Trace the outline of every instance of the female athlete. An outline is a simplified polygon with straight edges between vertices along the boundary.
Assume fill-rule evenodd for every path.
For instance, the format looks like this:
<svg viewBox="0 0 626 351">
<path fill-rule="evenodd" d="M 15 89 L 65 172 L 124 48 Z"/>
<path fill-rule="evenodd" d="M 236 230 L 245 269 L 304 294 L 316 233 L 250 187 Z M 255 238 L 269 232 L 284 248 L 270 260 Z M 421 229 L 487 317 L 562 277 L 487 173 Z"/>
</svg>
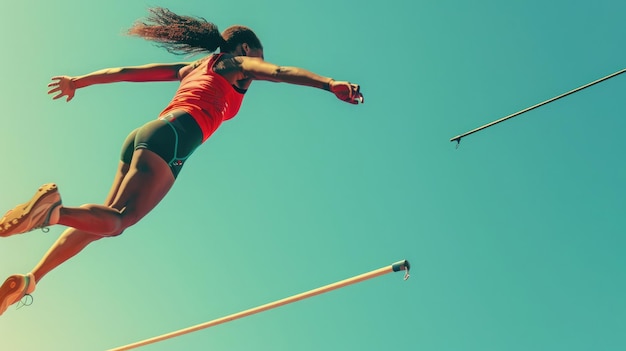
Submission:
<svg viewBox="0 0 626 351">
<path fill-rule="evenodd" d="M 49 272 L 84 249 L 87 245 L 104 237 L 115 237 L 137 222 L 157 206 L 172 186 L 186 161 L 195 149 L 209 138 L 223 122 L 235 116 L 252 81 L 257 80 L 288 83 L 322 89 L 332 92 L 339 99 L 352 104 L 363 103 L 363 98 L 358 85 L 321 76 L 301 68 L 280 66 L 264 61 L 263 46 L 254 32 L 245 26 L 232 26 L 220 33 L 216 25 L 201 18 L 179 15 L 165 8 L 152 8 L 146 19 L 135 23 L 129 30 L 129 34 L 156 42 L 172 53 L 185 54 L 208 53 L 204 57 L 194 62 L 169 63 L 105 69 L 77 77 L 63 76 L 53 77 L 49 87 L 54 99 L 64 98 L 70 102 L 77 90 L 91 85 L 121 82 L 180 81 L 179 87 L 173 98 L 158 117 L 131 132 L 123 144 L 116 176 L 104 204 L 86 204 L 79 207 L 67 207 L 62 204 L 61 197 L 55 184 L 43 184 L 29 201 L 10 210 L 0 221 L 0 236 L 6 237 L 58 224 L 68 227 L 32 271 L 26 274 L 11 275 L 0 287 L 0 313 L 34 291 L 37 283 Z"/>
</svg>

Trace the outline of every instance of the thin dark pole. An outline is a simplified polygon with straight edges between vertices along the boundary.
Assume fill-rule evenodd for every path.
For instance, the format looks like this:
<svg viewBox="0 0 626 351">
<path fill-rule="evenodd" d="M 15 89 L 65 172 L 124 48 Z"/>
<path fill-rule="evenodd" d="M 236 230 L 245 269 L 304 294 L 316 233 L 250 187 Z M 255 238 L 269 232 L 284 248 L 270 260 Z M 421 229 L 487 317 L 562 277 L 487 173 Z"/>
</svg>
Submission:
<svg viewBox="0 0 626 351">
<path fill-rule="evenodd" d="M 626 68 L 602 78 L 582 86 L 560 95 L 555 97 L 512 114 L 487 124 L 480 127 L 459 135 L 454 137 L 450 139 L 451 142 L 455 141 L 459 144 L 462 138 L 507 120 L 537 108 L 546 104 L 550 103 L 567 96 L 604 81 L 626 72 Z"/>
</svg>

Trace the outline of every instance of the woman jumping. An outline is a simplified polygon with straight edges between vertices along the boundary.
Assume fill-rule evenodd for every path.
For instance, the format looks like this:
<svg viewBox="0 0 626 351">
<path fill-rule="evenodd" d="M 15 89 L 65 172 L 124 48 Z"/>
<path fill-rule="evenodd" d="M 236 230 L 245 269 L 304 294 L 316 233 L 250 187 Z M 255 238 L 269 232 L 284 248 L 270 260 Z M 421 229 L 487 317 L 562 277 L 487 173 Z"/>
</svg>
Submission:
<svg viewBox="0 0 626 351">
<path fill-rule="evenodd" d="M 254 32 L 245 26 L 232 26 L 220 33 L 216 25 L 201 18 L 178 15 L 164 8 L 152 8 L 145 21 L 136 22 L 127 33 L 158 43 L 172 53 L 181 54 L 209 53 L 206 57 L 194 62 L 163 64 L 150 64 L 142 66 L 104 69 L 78 77 L 61 76 L 53 77 L 49 87 L 54 100 L 65 97 L 67 102 L 72 99 L 77 89 L 96 84 L 120 82 L 180 81 L 179 87 L 172 100 L 156 119 L 131 132 L 123 144 L 119 165 L 110 191 L 103 205 L 88 204 L 77 207 L 62 206 L 61 197 L 55 184 L 46 184 L 40 187 L 32 199 L 8 212 L 0 221 L 0 236 L 6 237 L 57 224 L 68 227 L 32 271 L 26 274 L 11 275 L 0 287 L 0 315 L 10 306 L 33 292 L 38 282 L 49 272 L 84 249 L 87 245 L 102 238 L 118 236 L 156 207 L 172 186 L 182 167 L 194 150 L 211 136 L 223 121 L 233 118 L 237 113 L 247 90 L 253 80 L 282 82 L 327 90 L 343 101 L 356 105 L 364 100 L 358 85 L 321 76 L 300 68 L 279 66 L 263 61 L 263 46 Z"/>
</svg>

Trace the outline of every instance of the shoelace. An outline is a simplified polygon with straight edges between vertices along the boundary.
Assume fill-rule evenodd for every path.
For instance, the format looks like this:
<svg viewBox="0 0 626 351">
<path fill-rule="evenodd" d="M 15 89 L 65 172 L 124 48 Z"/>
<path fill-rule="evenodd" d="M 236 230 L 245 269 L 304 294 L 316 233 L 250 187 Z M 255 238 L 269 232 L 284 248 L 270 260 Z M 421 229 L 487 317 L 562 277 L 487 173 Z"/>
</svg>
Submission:
<svg viewBox="0 0 626 351">
<path fill-rule="evenodd" d="M 26 307 L 30 306 L 34 302 L 34 298 L 29 294 L 25 294 L 22 298 L 18 303 L 16 309 L 21 309 L 22 307 Z"/>
</svg>

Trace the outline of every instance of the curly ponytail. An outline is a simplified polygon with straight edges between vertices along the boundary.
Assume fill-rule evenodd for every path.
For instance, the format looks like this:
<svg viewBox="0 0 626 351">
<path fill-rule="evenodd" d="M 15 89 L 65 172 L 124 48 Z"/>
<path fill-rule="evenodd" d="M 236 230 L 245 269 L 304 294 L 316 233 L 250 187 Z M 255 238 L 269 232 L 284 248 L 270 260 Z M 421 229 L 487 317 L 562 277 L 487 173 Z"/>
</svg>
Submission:
<svg viewBox="0 0 626 351">
<path fill-rule="evenodd" d="M 170 53 L 182 55 L 207 52 L 211 53 L 219 49 L 223 52 L 233 52 L 239 44 L 246 43 L 252 48 L 263 49 L 262 44 L 254 32 L 248 27 L 237 25 L 229 27 L 221 35 L 216 25 L 200 17 L 181 16 L 165 8 L 157 7 L 148 9 L 150 13 L 144 21 L 138 21 L 128 30 L 128 34 L 140 37 L 155 42 L 166 49 Z"/>
<path fill-rule="evenodd" d="M 149 9 L 150 14 L 146 17 L 145 21 L 138 21 L 128 30 L 128 34 L 140 37 L 155 42 L 160 46 L 164 47 L 168 52 L 181 55 L 215 51 L 219 48 L 225 46 L 226 41 L 220 33 L 216 25 L 200 17 L 181 16 L 165 8 L 157 7 Z"/>
</svg>

